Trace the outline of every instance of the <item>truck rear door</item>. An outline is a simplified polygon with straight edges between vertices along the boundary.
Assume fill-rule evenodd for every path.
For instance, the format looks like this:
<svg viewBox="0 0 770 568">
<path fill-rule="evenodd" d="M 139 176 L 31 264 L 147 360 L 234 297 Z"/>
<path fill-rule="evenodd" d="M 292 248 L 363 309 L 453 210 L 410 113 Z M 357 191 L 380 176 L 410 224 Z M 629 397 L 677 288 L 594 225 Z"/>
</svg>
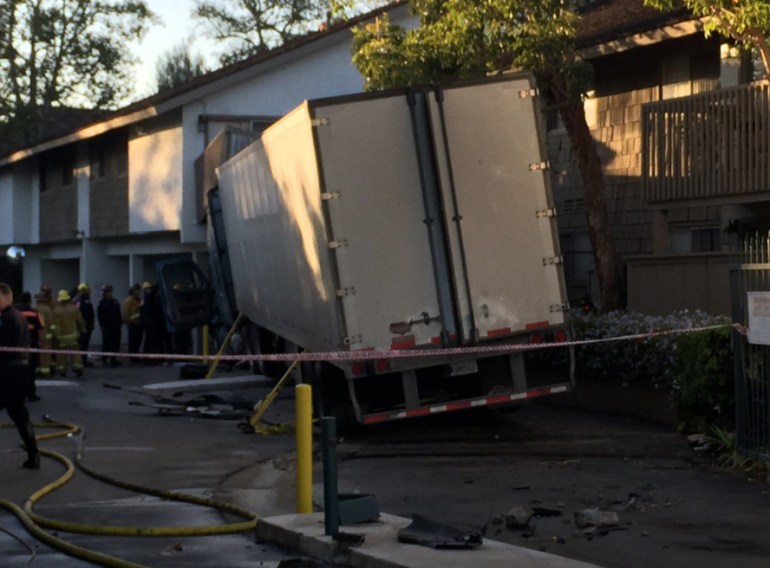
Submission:
<svg viewBox="0 0 770 568">
<path fill-rule="evenodd" d="M 533 98 L 534 86 L 528 76 L 442 90 L 429 100 L 437 165 L 441 182 L 453 275 L 458 296 L 462 342 L 467 343 L 504 336 L 527 329 L 563 323 L 564 283 L 544 149 L 540 136 L 540 117 Z"/>
<path fill-rule="evenodd" d="M 406 96 L 364 97 L 355 100 L 319 101 L 312 108 L 324 189 L 325 209 L 329 221 L 330 241 L 338 272 L 340 302 L 343 308 L 347 334 L 346 342 L 351 349 L 382 348 L 405 348 L 433 343 L 442 331 L 430 245 L 425 222 L 425 210 L 420 189 L 420 175 L 414 143 L 413 125 Z"/>
</svg>

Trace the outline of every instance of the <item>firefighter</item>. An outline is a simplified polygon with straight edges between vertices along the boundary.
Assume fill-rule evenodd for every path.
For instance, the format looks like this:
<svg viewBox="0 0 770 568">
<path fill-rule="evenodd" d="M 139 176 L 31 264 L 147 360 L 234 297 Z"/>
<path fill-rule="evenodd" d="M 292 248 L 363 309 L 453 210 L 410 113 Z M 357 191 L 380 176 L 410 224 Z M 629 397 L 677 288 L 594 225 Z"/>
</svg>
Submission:
<svg viewBox="0 0 770 568">
<path fill-rule="evenodd" d="M 56 349 L 56 344 L 54 340 L 55 323 L 53 317 L 53 311 L 54 304 L 52 296 L 52 291 L 50 287 L 42 285 L 39 293 L 36 298 L 35 308 L 42 319 L 44 327 L 44 332 L 39 335 L 40 349 Z M 40 377 L 46 378 L 52 375 L 55 357 L 50 353 L 41 353 L 39 359 L 37 373 Z"/>
<path fill-rule="evenodd" d="M 56 328 L 54 332 L 55 339 L 58 341 L 59 349 L 73 352 L 70 354 L 57 357 L 56 369 L 60 376 L 65 377 L 68 364 L 71 360 L 71 367 L 77 377 L 82 377 L 83 373 L 82 357 L 79 351 L 79 344 L 80 336 L 86 331 L 86 325 L 81 312 L 71 301 L 71 297 L 68 291 L 63 289 L 58 292 L 58 303 L 53 310 L 53 315 Z"/>
<path fill-rule="evenodd" d="M 40 338 L 44 333 L 44 325 L 41 317 L 37 310 L 31 306 L 31 294 L 28 292 L 23 292 L 20 303 L 15 307 L 25 319 L 27 323 L 29 340 L 31 348 L 36 349 L 40 348 Z M 39 363 L 39 353 L 31 353 L 28 360 L 29 370 L 29 393 L 27 397 L 28 401 L 33 402 L 41 400 L 36 391 L 35 376 Z"/>
<path fill-rule="evenodd" d="M 92 334 L 94 329 L 95 319 L 95 312 L 90 295 L 90 286 L 86 283 L 80 283 L 77 288 L 77 295 L 74 302 L 82 314 L 86 325 L 86 330 L 79 339 L 79 347 L 81 351 L 86 352 L 88 351 Z M 92 363 L 88 359 L 88 357 L 85 353 L 82 357 L 84 367 L 91 367 Z"/>
<path fill-rule="evenodd" d="M 134 354 L 139 353 L 143 335 L 143 327 L 141 319 L 141 289 L 138 283 L 130 287 L 128 295 L 124 300 L 122 304 L 122 312 L 123 320 L 127 327 L 128 333 L 128 354 Z M 134 363 L 140 363 L 140 359 L 130 359 L 129 362 Z"/>
</svg>

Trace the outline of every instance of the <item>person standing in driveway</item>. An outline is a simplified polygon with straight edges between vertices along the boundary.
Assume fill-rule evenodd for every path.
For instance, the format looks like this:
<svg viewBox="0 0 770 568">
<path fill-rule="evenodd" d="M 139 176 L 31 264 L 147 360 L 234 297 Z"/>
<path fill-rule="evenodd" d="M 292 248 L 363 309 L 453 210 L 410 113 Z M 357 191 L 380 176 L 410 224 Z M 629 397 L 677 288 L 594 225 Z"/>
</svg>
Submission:
<svg viewBox="0 0 770 568">
<path fill-rule="evenodd" d="M 54 341 L 55 324 L 53 318 L 53 306 L 52 291 L 50 287 L 44 285 L 37 296 L 34 307 L 41 317 L 44 325 L 44 329 L 40 336 L 40 346 L 44 349 L 56 349 L 57 347 Z M 37 372 L 41 377 L 46 378 L 53 374 L 55 357 L 50 353 L 41 353 Z"/>
<path fill-rule="evenodd" d="M 141 317 L 144 327 L 144 353 L 149 354 L 160 354 L 165 352 L 166 346 L 166 338 L 167 334 L 162 306 L 158 286 L 146 281 L 143 285 L 144 295 L 144 299 L 141 308 Z M 154 365 L 163 363 L 161 359 L 149 358 L 145 358 L 144 365 Z"/>
<path fill-rule="evenodd" d="M 109 284 L 102 285 L 102 297 L 97 307 L 97 318 L 102 332 L 103 344 L 103 351 L 111 353 L 116 353 L 120 351 L 122 321 L 122 312 L 120 303 L 113 296 L 113 287 Z M 121 365 L 116 356 L 112 355 L 104 359 L 104 366 L 116 367 Z"/>
<path fill-rule="evenodd" d="M 24 292 L 19 303 L 16 308 L 26 320 L 28 328 L 28 334 L 30 347 L 36 349 L 40 348 L 41 344 L 40 338 L 44 333 L 44 326 L 42 318 L 36 309 L 31 306 L 31 294 L 28 292 Z M 38 353 L 31 353 L 28 359 L 29 365 L 29 388 L 28 401 L 32 402 L 39 401 L 40 397 L 37 395 L 35 378 L 39 363 L 40 358 Z"/>
<path fill-rule="evenodd" d="M 79 339 L 79 347 L 82 352 L 87 352 L 90 345 L 90 341 L 95 325 L 95 314 L 94 307 L 91 300 L 90 293 L 90 286 L 86 283 L 79 283 L 77 290 L 78 293 L 75 299 L 75 304 L 82 314 L 85 324 L 85 330 L 81 335 Z M 88 360 L 88 356 L 84 354 L 82 357 L 84 367 L 91 367 L 92 363 Z"/>
<path fill-rule="evenodd" d="M 68 355 L 57 356 L 57 370 L 60 376 L 65 377 L 70 360 L 72 369 L 77 377 L 82 377 L 83 373 L 82 357 L 79 352 L 81 335 L 86 331 L 86 325 L 81 312 L 71 301 L 71 296 L 67 290 L 61 289 L 58 294 L 58 303 L 53 310 L 53 315 L 56 329 L 54 334 L 60 349 L 73 352 Z"/>
<path fill-rule="evenodd" d="M 141 317 L 141 289 L 139 284 L 133 284 L 129 290 L 129 294 L 124 300 L 122 306 L 122 312 L 123 322 L 126 324 L 128 332 L 128 353 L 133 354 L 139 353 L 143 337 L 143 327 Z M 136 363 L 142 362 L 136 358 L 132 358 L 129 362 Z"/>
<path fill-rule="evenodd" d="M 27 459 L 22 466 L 28 469 L 40 469 L 40 460 L 34 430 L 29 418 L 29 413 L 25 404 L 25 399 L 29 392 L 28 352 L 0 352 L 0 409 L 6 408 L 17 429 L 27 452 Z M 29 341 L 27 323 L 25 319 L 13 306 L 13 292 L 7 283 L 0 283 L 0 346 L 15 348 L 29 348 Z"/>
</svg>

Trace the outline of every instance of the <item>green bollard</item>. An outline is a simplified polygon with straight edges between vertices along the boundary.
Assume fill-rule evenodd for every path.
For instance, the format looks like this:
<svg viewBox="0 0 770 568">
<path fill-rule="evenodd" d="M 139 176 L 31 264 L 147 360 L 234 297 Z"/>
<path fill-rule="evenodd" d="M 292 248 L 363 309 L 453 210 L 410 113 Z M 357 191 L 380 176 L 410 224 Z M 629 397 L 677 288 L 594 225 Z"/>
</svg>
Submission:
<svg viewBox="0 0 770 568">
<path fill-rule="evenodd" d="M 336 423 L 336 417 L 324 417 L 321 421 L 323 474 L 324 486 L 324 513 L 325 535 L 330 536 L 338 535 L 339 530 L 339 510 L 338 487 L 337 456 Z"/>
</svg>

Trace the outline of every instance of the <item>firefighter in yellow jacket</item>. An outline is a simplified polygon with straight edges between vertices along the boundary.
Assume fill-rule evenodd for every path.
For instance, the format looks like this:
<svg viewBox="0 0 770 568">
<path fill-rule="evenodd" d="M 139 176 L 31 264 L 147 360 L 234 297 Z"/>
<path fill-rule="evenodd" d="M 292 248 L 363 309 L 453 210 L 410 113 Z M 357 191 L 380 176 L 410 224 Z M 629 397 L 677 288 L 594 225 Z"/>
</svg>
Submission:
<svg viewBox="0 0 770 568">
<path fill-rule="evenodd" d="M 56 349 L 54 341 L 54 332 L 56 328 L 53 316 L 53 308 L 55 304 L 53 301 L 51 289 L 47 286 L 42 286 L 39 293 L 36 297 L 36 302 L 34 306 L 43 321 L 44 330 L 39 335 L 41 349 Z M 38 362 L 37 374 L 42 377 L 48 377 L 52 374 L 54 357 L 49 353 L 41 353 Z"/>
<path fill-rule="evenodd" d="M 58 303 L 53 310 L 53 316 L 55 325 L 54 336 L 58 343 L 59 349 L 74 352 L 79 350 L 79 340 L 81 335 L 87 328 L 82 314 L 76 305 L 71 302 L 71 296 L 67 290 L 60 290 L 58 294 Z M 56 368 L 60 376 L 66 376 L 68 360 L 71 360 L 72 369 L 77 377 L 83 377 L 83 365 L 81 353 L 73 353 L 69 355 L 58 355 Z"/>
</svg>

